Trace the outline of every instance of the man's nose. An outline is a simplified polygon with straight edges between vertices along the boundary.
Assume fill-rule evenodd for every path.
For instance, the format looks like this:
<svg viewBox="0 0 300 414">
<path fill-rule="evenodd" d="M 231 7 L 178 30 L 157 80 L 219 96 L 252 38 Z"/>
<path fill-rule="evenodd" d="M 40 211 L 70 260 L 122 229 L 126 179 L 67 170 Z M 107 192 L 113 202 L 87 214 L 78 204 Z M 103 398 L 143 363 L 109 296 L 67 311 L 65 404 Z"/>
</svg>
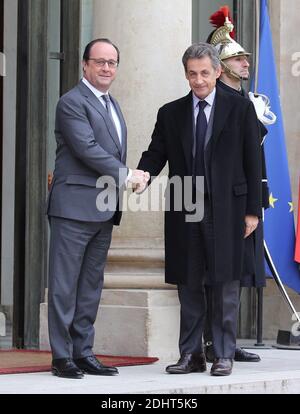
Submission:
<svg viewBox="0 0 300 414">
<path fill-rule="evenodd" d="M 102 69 L 108 71 L 110 69 L 109 66 L 108 62 L 106 61 L 102 67 Z"/>
<path fill-rule="evenodd" d="M 200 85 L 203 83 L 203 77 L 200 75 L 199 74 L 196 78 L 196 82 L 199 86 Z"/>
</svg>

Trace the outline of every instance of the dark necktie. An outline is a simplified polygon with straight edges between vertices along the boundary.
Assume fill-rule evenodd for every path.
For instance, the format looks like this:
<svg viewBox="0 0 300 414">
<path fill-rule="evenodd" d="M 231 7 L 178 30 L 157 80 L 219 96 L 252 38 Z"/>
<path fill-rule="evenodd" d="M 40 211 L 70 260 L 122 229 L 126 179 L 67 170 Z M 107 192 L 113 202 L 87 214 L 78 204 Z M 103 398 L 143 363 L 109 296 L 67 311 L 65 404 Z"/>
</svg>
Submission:
<svg viewBox="0 0 300 414">
<path fill-rule="evenodd" d="M 103 94 L 101 97 L 102 97 L 105 103 L 106 109 L 110 118 L 113 123 L 114 126 L 114 123 L 111 110 L 111 106 L 110 99 L 108 95 Z"/>
<path fill-rule="evenodd" d="M 199 101 L 198 106 L 199 106 L 199 110 L 196 123 L 196 141 L 195 164 L 195 169 L 194 167 L 195 176 L 205 176 L 204 157 L 204 153 L 205 139 L 207 128 L 207 119 L 204 110 L 208 102 L 204 101 Z"/>
</svg>

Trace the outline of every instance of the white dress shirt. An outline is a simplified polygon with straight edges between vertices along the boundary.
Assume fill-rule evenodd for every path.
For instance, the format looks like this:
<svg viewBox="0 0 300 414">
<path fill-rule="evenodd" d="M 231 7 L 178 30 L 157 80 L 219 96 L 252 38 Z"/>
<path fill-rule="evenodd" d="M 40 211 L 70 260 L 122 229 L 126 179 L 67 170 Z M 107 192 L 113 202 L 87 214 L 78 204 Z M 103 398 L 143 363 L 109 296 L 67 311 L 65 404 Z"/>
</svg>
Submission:
<svg viewBox="0 0 300 414">
<path fill-rule="evenodd" d="M 118 116 L 113 104 L 111 100 L 110 99 L 111 105 L 110 104 L 113 121 L 121 144 L 122 146 L 122 133 L 121 124 Z M 106 104 L 103 98 L 101 97 L 105 94 L 104 93 L 95 88 L 87 79 L 83 77 L 82 81 L 93 93 L 101 103 L 104 107 L 106 111 Z"/>
<path fill-rule="evenodd" d="M 216 92 L 216 88 L 214 88 L 212 92 L 204 99 L 207 103 L 207 104 L 204 109 L 204 113 L 205 113 L 207 119 L 207 123 L 209 123 L 209 121 L 213 104 L 215 99 Z M 195 127 L 196 125 L 197 117 L 199 112 L 199 108 L 198 104 L 200 100 L 193 92 L 193 103 L 194 113 L 194 117 Z"/>
<path fill-rule="evenodd" d="M 83 77 L 82 81 L 94 94 L 99 100 L 106 110 L 106 105 L 105 101 L 101 97 L 105 94 L 95 88 L 87 79 Z M 113 119 L 116 129 L 121 145 L 122 145 L 122 133 L 120 121 L 117 114 L 113 104 L 111 102 L 111 111 Z M 128 170 L 128 175 L 125 181 L 125 185 L 127 186 L 128 182 L 132 176 L 133 172 L 129 167 Z"/>
</svg>

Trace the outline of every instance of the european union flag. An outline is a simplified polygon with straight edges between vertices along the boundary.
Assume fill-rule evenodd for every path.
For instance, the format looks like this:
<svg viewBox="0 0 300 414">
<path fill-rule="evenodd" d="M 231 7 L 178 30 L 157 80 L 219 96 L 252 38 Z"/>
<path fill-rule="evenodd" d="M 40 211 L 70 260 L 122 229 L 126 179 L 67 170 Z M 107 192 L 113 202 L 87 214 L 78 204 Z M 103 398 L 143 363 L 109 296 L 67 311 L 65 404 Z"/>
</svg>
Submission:
<svg viewBox="0 0 300 414">
<path fill-rule="evenodd" d="M 295 254 L 295 261 L 299 263 L 300 263 L 300 180 L 299 183 L 299 191 L 298 196 L 299 200 L 298 201 L 298 219 L 297 224 L 298 222 L 297 229 L 296 241 Z"/>
<path fill-rule="evenodd" d="M 261 0 L 260 45 L 259 67 L 258 78 L 258 92 L 269 97 L 271 105 L 271 109 L 277 116 L 277 121 L 272 125 L 267 127 L 269 132 L 264 143 L 268 178 L 270 191 L 270 208 L 266 211 L 264 227 L 265 239 L 277 270 L 283 283 L 299 293 L 300 291 L 300 273 L 297 265 L 294 260 L 295 242 L 295 231 L 290 181 L 284 131 L 276 72 L 270 24 L 266 0 Z M 270 274 L 269 268 L 266 273 Z"/>
</svg>

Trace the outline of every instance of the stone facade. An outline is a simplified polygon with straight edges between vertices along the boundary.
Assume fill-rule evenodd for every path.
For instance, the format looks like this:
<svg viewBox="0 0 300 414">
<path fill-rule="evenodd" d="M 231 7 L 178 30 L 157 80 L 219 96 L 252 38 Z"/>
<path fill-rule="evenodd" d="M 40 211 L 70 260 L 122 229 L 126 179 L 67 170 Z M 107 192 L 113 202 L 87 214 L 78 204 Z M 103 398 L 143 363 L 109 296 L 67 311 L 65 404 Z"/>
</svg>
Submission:
<svg viewBox="0 0 300 414">
<path fill-rule="evenodd" d="M 128 126 L 128 166 L 135 167 L 143 150 L 147 148 L 154 125 L 158 108 L 163 104 L 186 94 L 188 90 L 180 58 L 192 39 L 192 0 L 180 0 L 125 0 L 95 0 L 94 4 L 92 32 L 94 37 L 108 37 L 121 48 L 121 60 L 119 74 L 112 91 L 121 104 Z M 179 327 L 179 305 L 175 288 L 164 284 L 163 216 L 162 212 L 126 212 L 120 228 L 115 229 L 105 277 L 105 288 L 96 325 L 95 352 L 123 355 L 140 355 L 157 356 L 163 359 L 176 358 Z M 288 9 L 284 0 L 271 0 L 270 13 L 273 30 L 274 47 L 276 54 L 279 80 L 294 201 L 297 206 L 300 150 L 300 113 L 296 111 L 300 86 L 300 71 L 295 70 L 295 56 L 300 49 L 297 32 L 297 21 L 300 11 L 300 3 L 296 0 L 290 0 Z M 275 339 L 278 329 L 290 329 L 292 322 L 290 313 L 273 281 L 269 280 L 264 295 L 264 339 Z M 40 347 L 44 349 L 49 347 L 47 329 L 47 307 L 45 302 L 41 307 Z M 296 307 L 300 308 L 299 296 L 289 291 Z M 244 324 L 243 314 L 239 324 Z"/>
</svg>

